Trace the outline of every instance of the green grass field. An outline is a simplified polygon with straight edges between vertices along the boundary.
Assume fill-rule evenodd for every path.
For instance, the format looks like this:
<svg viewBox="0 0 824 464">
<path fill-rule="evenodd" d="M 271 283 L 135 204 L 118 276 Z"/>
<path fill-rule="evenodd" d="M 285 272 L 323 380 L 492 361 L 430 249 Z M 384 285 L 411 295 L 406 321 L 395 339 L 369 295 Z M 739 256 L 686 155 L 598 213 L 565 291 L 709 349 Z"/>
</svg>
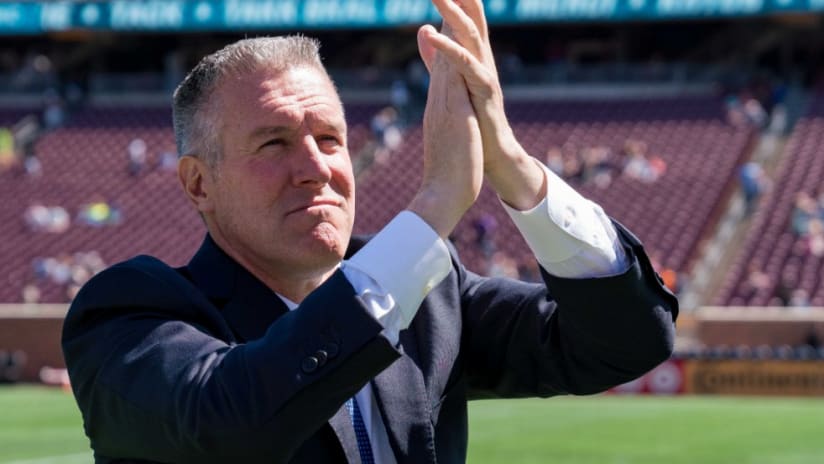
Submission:
<svg viewBox="0 0 824 464">
<path fill-rule="evenodd" d="M 680 464 L 817 464 L 824 463 L 824 399 L 721 398 L 706 397 L 656 398 L 601 396 L 597 397 L 539 400 L 485 401 L 471 404 L 469 463 L 523 464 L 527 463 L 572 464 Z M 70 464 L 91 462 L 91 455 L 81 428 L 80 416 L 70 395 L 58 390 L 35 387 L 0 387 L 0 464 Z"/>
</svg>

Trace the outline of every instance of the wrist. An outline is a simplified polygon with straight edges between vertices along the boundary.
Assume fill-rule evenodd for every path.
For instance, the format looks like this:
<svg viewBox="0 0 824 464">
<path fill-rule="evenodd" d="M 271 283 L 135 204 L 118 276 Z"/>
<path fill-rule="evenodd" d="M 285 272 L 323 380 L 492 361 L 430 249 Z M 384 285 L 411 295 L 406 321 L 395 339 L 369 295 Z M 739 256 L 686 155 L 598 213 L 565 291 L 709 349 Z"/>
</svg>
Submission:
<svg viewBox="0 0 824 464">
<path fill-rule="evenodd" d="M 510 156 L 503 156 L 495 160 L 486 173 L 486 177 L 492 187 L 498 195 L 508 206 L 520 211 L 525 211 L 533 208 L 547 197 L 547 179 L 544 171 L 535 159 L 522 150 L 521 152 Z"/>
<path fill-rule="evenodd" d="M 505 117 L 490 119 L 487 123 L 488 127 L 482 128 L 482 133 L 484 152 L 484 163 L 485 171 L 488 172 L 501 162 L 509 162 L 524 157 L 529 156 L 521 146 L 516 137 L 513 131 Z"/>
<path fill-rule="evenodd" d="M 427 188 L 422 188 L 411 201 L 407 207 L 408 210 L 416 214 L 425 222 L 443 239 L 447 239 L 454 229 L 468 207 L 461 207 L 458 201 L 455 201 L 459 196 L 453 192 L 439 192 L 435 189 Z"/>
</svg>

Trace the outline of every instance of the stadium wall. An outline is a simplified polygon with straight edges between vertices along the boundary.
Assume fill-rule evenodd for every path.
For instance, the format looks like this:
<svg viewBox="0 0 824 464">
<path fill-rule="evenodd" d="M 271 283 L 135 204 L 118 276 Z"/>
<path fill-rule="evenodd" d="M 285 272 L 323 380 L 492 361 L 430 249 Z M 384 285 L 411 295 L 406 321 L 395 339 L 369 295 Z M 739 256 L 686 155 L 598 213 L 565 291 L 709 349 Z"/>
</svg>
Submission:
<svg viewBox="0 0 824 464">
<path fill-rule="evenodd" d="M 615 389 L 616 393 L 695 394 L 775 394 L 824 395 L 824 360 L 673 359 L 639 380 Z M 702 308 L 686 315 L 690 330 L 700 343 L 709 347 L 723 345 L 733 347 L 738 345 L 799 346 L 807 343 L 812 333 L 820 340 L 824 340 L 824 308 L 810 309 L 764 308 Z M 41 382 L 40 372 L 43 367 L 65 368 L 60 343 L 63 320 L 67 309 L 67 305 L 34 305 L 10 304 L 0 306 L 0 350 L 11 352 L 19 350 L 26 353 L 26 362 L 19 380 L 23 382 Z M 688 325 L 679 323 L 679 332 L 686 329 Z"/>
<path fill-rule="evenodd" d="M 67 305 L 0 305 L 0 349 L 9 353 L 20 351 L 25 353 L 26 362 L 20 375 L 19 380 L 23 382 L 40 382 L 40 369 L 44 367 L 65 368 L 60 342 L 64 316 L 67 309 Z"/>
<path fill-rule="evenodd" d="M 766 345 L 776 347 L 784 345 L 797 346 L 807 344 L 812 336 L 824 342 L 824 309 L 798 308 L 706 307 L 698 310 L 693 314 L 695 322 L 694 337 L 706 346 L 730 346 L 747 345 L 751 346 Z"/>
</svg>

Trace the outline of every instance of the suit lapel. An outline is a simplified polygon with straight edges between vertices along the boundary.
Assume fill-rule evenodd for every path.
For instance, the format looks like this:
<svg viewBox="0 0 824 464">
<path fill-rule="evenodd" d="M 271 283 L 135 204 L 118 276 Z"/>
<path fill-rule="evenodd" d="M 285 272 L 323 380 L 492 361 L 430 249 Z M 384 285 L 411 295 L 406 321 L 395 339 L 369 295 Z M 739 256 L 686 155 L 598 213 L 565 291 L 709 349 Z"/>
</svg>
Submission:
<svg viewBox="0 0 824 464">
<path fill-rule="evenodd" d="M 286 304 L 270 289 L 243 268 L 236 273 L 235 291 L 234 296 L 227 302 L 222 311 L 225 318 L 239 336 L 246 341 L 256 340 L 263 337 L 271 324 L 278 318 L 288 312 Z"/>
<path fill-rule="evenodd" d="M 339 441 L 349 464 L 361 464 L 360 454 L 357 445 L 357 440 L 347 408 L 344 404 L 332 418 L 328 421 Z"/>
<path fill-rule="evenodd" d="M 209 299 L 220 309 L 223 316 L 241 342 L 256 340 L 264 336 L 269 326 L 278 318 L 289 311 L 286 304 L 271 290 L 219 248 L 208 234 L 201 247 L 187 266 L 187 270 L 193 281 Z M 328 422 L 338 439 L 349 464 L 361 464 L 357 441 L 347 409 L 344 404 Z"/>
<path fill-rule="evenodd" d="M 431 420 L 431 409 L 424 381 L 423 373 L 417 363 L 418 358 L 417 343 L 412 329 L 400 332 L 400 341 L 404 352 L 402 356 L 372 380 L 373 391 L 388 433 L 391 445 L 399 464 L 407 464 L 436 463 L 436 456 L 434 446 L 434 432 Z"/>
<path fill-rule="evenodd" d="M 189 264 L 187 269 L 194 282 L 221 311 L 223 316 L 241 342 L 251 341 L 262 337 L 270 325 L 279 317 L 288 311 L 286 305 L 276 294 L 219 248 L 208 234 L 202 245 Z"/>
</svg>

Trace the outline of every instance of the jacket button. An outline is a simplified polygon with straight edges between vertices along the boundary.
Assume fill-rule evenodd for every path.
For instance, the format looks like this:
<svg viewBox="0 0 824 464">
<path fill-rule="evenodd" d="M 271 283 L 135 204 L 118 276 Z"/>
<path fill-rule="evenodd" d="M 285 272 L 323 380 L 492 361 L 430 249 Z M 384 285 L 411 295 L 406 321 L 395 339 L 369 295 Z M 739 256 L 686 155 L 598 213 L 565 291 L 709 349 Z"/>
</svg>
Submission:
<svg viewBox="0 0 824 464">
<path fill-rule="evenodd" d="M 328 359 L 328 355 L 326 351 L 322 350 L 319 350 L 312 356 L 318 359 L 319 366 L 323 366 L 327 361 Z"/>
<path fill-rule="evenodd" d="M 329 358 L 331 359 L 335 357 L 339 354 L 339 347 L 337 343 L 331 342 L 323 343 L 322 350 L 325 351 Z"/>
<path fill-rule="evenodd" d="M 304 358 L 301 365 L 301 369 L 306 373 L 311 373 L 315 371 L 319 365 L 319 360 L 313 356 L 308 357 Z"/>
</svg>

